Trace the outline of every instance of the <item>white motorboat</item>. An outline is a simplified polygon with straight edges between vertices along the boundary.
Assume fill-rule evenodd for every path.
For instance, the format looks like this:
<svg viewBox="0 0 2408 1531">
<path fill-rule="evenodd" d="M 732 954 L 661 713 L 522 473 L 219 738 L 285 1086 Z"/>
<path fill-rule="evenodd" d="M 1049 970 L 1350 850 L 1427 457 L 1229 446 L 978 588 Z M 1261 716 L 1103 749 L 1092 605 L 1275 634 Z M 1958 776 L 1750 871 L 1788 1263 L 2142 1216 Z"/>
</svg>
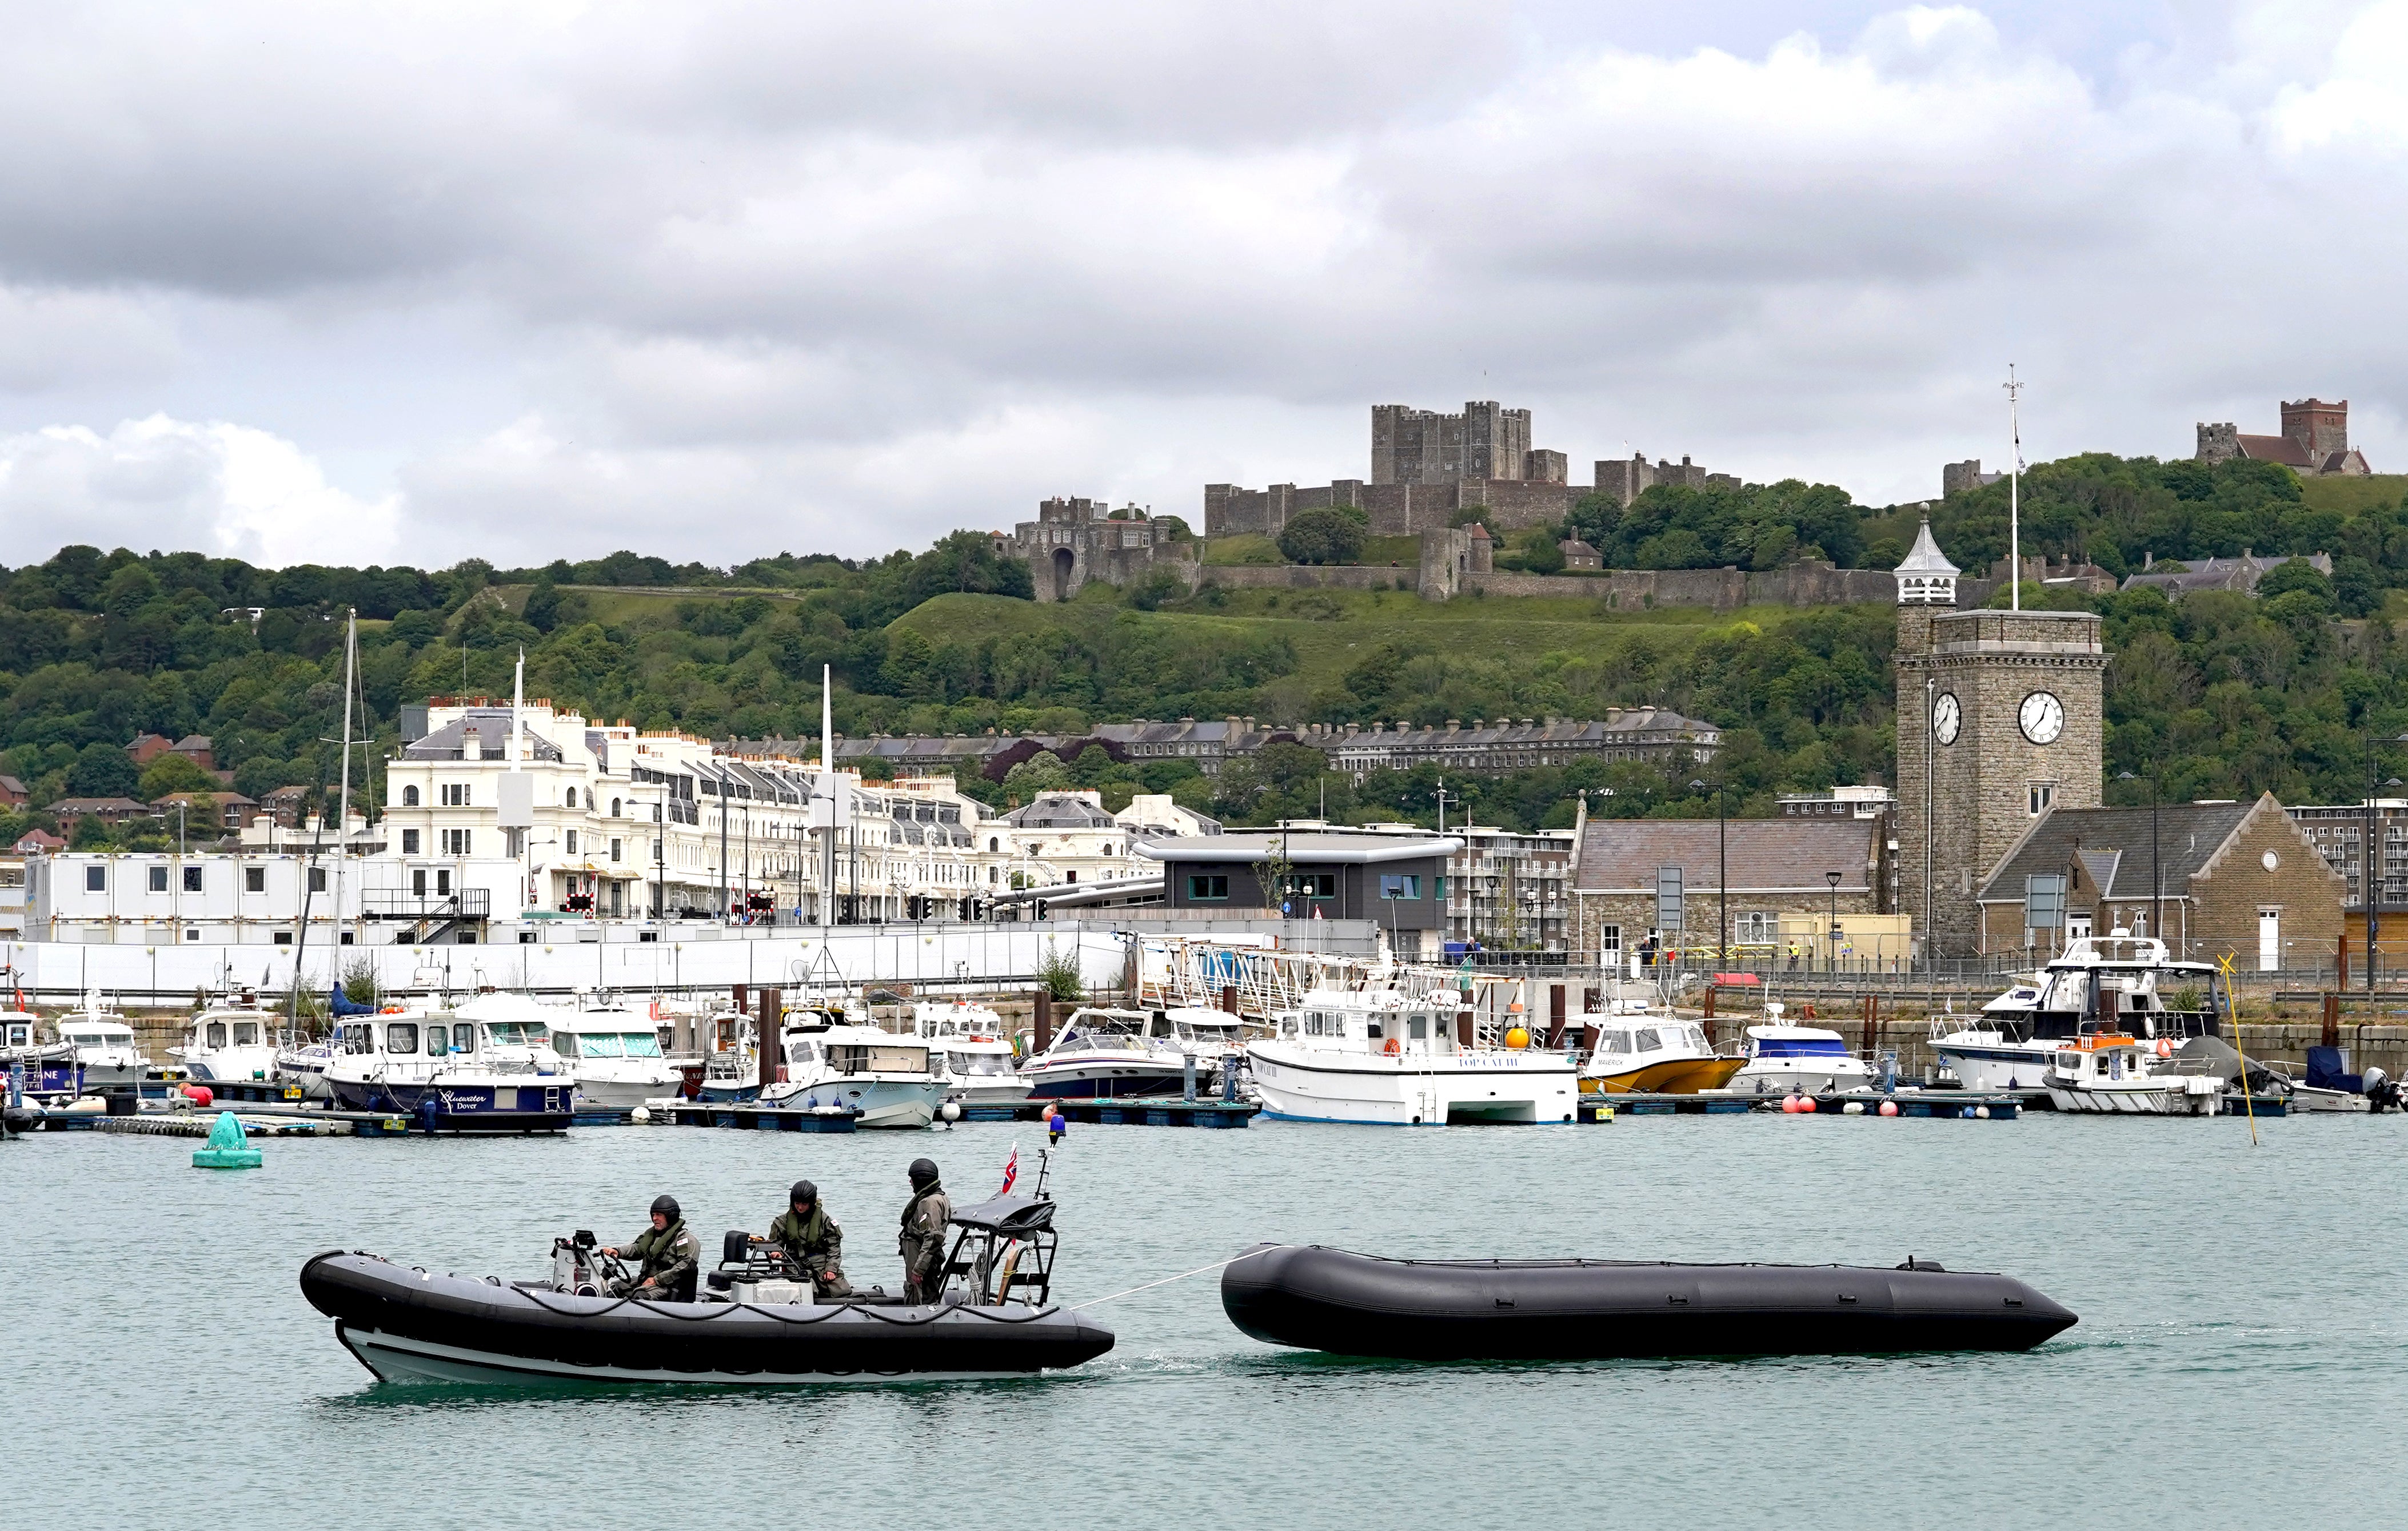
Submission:
<svg viewBox="0 0 2408 1531">
<path fill-rule="evenodd" d="M 58 1017 L 55 1025 L 60 1040 L 73 1048 L 83 1089 L 89 1091 L 139 1091 L 150 1062 L 141 1054 L 133 1028 L 96 994 L 87 995 L 79 1009 Z"/>
<path fill-rule="evenodd" d="M 1022 1062 L 1019 1073 L 1035 1099 L 1077 1099 L 1178 1094 L 1183 1089 L 1184 1062 L 1179 1051 L 1148 1036 L 1152 1017 L 1147 1011 L 1083 1006 L 1074 1011 L 1044 1051 Z"/>
<path fill-rule="evenodd" d="M 168 1051 L 200 1082 L 266 1081 L 278 1073 L 278 1048 L 275 1041 L 276 1013 L 261 1008 L 253 996 L 248 993 L 209 1002 L 197 1010 L 187 1028 L 184 1042 Z"/>
<path fill-rule="evenodd" d="M 2063 1043 L 2089 1033 L 2128 1033 L 2152 1044 L 2162 1038 L 2176 1046 L 2192 1037 L 2221 1035 L 2225 991 L 2222 975 L 2214 963 L 2172 960 L 2163 942 L 2117 930 L 2106 937 L 2078 937 L 2029 984 L 2018 983 L 1985 1007 L 1979 1017 L 1935 1018 L 1929 1046 L 1938 1062 L 1954 1073 L 1966 1089 L 1985 1091 L 2039 1088 Z"/>
<path fill-rule="evenodd" d="M 1689 1094 L 1726 1087 L 1746 1060 L 1715 1052 L 1700 1025 L 1668 1013 L 1616 1011 L 1584 1015 L 1582 1034 L 1587 1045 L 1587 1056 L 1579 1070 L 1579 1090 L 1585 1095 L 1633 1093 Z"/>
<path fill-rule="evenodd" d="M 325 1075 L 337 1048 L 332 1039 L 322 1039 L 312 1042 L 289 1042 L 276 1048 L 272 1068 L 272 1077 L 280 1083 L 299 1089 L 305 1100 L 331 1101 L 332 1092 Z"/>
<path fill-rule="evenodd" d="M 853 1107 L 863 1112 L 856 1124 L 863 1128 L 917 1129 L 928 1127 L 947 1096 L 950 1081 L 936 1071 L 928 1041 L 867 1025 L 822 1024 L 784 1027 L 780 1081 L 762 1088 L 759 1098 L 764 1105 Z"/>
<path fill-rule="evenodd" d="M 1771 1022 L 1744 1029 L 1746 1063 L 1731 1078 L 1727 1088 L 1747 1094 L 1786 1094 L 1796 1090 L 1815 1095 L 1873 1089 L 1875 1081 L 1874 1070 L 1850 1051 L 1840 1033 L 1829 1029 L 1782 1023 L 1780 1004 L 1767 1004 Z"/>
<path fill-rule="evenodd" d="M 1577 1080 L 1573 1063 L 1562 1053 L 1487 1046 L 1459 1035 L 1454 1021 L 1459 1002 L 1451 991 L 1325 988 L 1309 990 L 1298 1009 L 1279 1016 L 1276 1034 L 1247 1044 L 1247 1064 L 1267 1115 L 1283 1119 L 1391 1125 L 1439 1125 L 1454 1122 L 1572 1122 L 1576 1116 Z"/>
<path fill-rule="evenodd" d="M 676 1093 L 680 1078 L 664 1055 L 655 1023 L 650 1015 L 611 1002 L 589 1004 L 574 1009 L 549 1007 L 545 1012 L 554 1051 L 573 1062 L 577 1105 L 603 1110 L 626 1109 Z"/>
<path fill-rule="evenodd" d="M 492 1133 L 566 1130 L 573 1118 L 575 1073 L 550 1046 L 549 1010 L 522 996 L 490 992 L 454 1008 L 341 1018 L 325 1077 L 335 1100 L 344 1109 L 404 1115 L 427 1132 Z"/>
<path fill-rule="evenodd" d="M 2219 1075 L 2167 1069 L 2155 1046 L 2120 1033 L 2089 1033 L 2060 1046 L 2042 1081 L 2057 1111 L 2096 1114 L 2214 1115 L 2220 1108 L 2226 1082 Z"/>
<path fill-rule="evenodd" d="M 932 1057 L 950 1085 L 948 1097 L 968 1107 L 1017 1107 L 1029 1097 L 1030 1085 L 1019 1076 L 1003 1017 L 987 1005 L 957 1000 L 947 1003 L 919 1003 L 912 1007 L 914 1033 L 930 1044 Z"/>
<path fill-rule="evenodd" d="M 1166 1043 L 1182 1057 L 1182 1076 L 1185 1058 L 1193 1057 L 1199 1085 L 1209 1085 L 1217 1090 L 1224 1072 L 1231 1066 L 1242 1068 L 1245 1059 L 1245 1040 L 1242 1017 L 1219 1008 L 1200 1006 L 1173 1006 L 1157 1013 L 1149 1028 L 1149 1039 L 1159 1045 Z"/>
<path fill-rule="evenodd" d="M 72 1098 L 82 1093 L 76 1047 L 52 1035 L 49 1041 L 41 1040 L 46 1022 L 24 1007 L 21 997 L 13 1007 L 0 1011 L 0 1074 L 16 1073 L 23 1094 L 44 1098 Z"/>
</svg>

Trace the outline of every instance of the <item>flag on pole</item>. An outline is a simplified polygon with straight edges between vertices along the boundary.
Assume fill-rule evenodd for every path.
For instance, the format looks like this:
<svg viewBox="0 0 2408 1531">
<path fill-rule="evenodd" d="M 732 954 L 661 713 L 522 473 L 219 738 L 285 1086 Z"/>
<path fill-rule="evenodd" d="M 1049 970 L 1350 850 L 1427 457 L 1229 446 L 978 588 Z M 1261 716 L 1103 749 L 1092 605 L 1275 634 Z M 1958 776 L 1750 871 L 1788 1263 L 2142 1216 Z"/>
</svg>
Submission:
<svg viewBox="0 0 2408 1531">
<path fill-rule="evenodd" d="M 1018 1149 L 1015 1142 L 1008 1161 L 1002 1184 L 996 1194 L 999 1196 L 1009 1194 L 1016 1182 L 1018 1161 Z"/>
</svg>

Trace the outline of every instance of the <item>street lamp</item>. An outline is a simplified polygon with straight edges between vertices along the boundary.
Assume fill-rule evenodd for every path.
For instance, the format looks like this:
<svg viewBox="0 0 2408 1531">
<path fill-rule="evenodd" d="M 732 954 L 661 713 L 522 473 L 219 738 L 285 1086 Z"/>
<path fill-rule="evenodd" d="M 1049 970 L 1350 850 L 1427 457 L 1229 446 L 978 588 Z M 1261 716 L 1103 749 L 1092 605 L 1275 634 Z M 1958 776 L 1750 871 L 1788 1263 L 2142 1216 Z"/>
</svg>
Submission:
<svg viewBox="0 0 2408 1531">
<path fill-rule="evenodd" d="M 1830 891 L 1830 915 L 1829 944 L 1826 973 L 1835 972 L 1837 949 L 1841 934 L 1836 906 L 1837 889 L 1842 878 L 1842 873 L 1832 871 L 1825 874 Z"/>
<path fill-rule="evenodd" d="M 1713 791 L 1717 816 L 1718 836 L 1718 888 L 1720 928 L 1718 933 L 1717 960 L 1727 962 L 1728 959 L 1729 917 L 1727 892 L 1727 815 L 1722 783 L 1709 784 L 1701 780 L 1692 780 L 1689 785 L 1693 790 L 1710 790 Z"/>
</svg>

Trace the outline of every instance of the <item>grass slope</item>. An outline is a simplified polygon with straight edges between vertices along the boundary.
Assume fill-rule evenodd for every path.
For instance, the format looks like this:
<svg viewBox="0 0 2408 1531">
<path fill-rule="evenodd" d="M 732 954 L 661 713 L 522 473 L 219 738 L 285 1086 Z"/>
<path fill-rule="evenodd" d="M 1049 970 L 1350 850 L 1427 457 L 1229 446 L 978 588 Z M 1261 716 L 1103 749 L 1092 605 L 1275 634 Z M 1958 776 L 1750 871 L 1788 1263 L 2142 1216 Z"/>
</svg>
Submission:
<svg viewBox="0 0 2408 1531">
<path fill-rule="evenodd" d="M 1383 643 L 1417 637 L 1449 652 L 1527 663 L 1552 652 L 1601 657 L 1637 629 L 1674 647 L 1748 624 L 1766 630 L 1804 614 L 1789 607 L 1757 607 L 1727 614 L 1691 607 L 1629 612 L 1608 611 L 1593 601 L 1556 598 L 1470 599 L 1431 603 L 1411 594 L 1317 590 L 1229 592 L 1226 605 L 1218 611 L 1165 611 L 1127 614 L 1139 620 L 1197 635 L 1273 630 L 1288 638 L 1298 656 L 1298 676 L 1314 686 L 1334 685 L 1367 654 Z M 1064 628 L 1093 638 L 1124 614 L 1125 608 L 1104 601 L 1041 604 L 998 597 L 957 594 L 937 597 L 897 619 L 896 626 L 912 628 L 930 640 L 961 642 Z"/>
<path fill-rule="evenodd" d="M 2376 474 L 2366 477 L 2303 477 L 2300 480 L 2302 500 L 2313 509 L 2335 511 L 2350 516 L 2372 509 L 2398 505 L 2408 489 L 2408 474 Z"/>
</svg>

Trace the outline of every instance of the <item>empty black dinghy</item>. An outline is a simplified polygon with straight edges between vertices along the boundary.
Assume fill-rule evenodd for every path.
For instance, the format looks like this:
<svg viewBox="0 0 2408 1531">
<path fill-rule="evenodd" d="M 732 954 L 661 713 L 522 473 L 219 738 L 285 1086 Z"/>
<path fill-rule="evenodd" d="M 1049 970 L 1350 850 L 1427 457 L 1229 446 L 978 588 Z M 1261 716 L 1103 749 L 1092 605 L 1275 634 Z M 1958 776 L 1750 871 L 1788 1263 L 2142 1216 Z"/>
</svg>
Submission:
<svg viewBox="0 0 2408 1531">
<path fill-rule="evenodd" d="M 1560 1360 L 1693 1356 L 1879 1354 L 1921 1351 L 2029 1350 L 2079 1322 L 2075 1314 L 2013 1277 L 1952 1272 L 1920 1260 L 1895 1268 L 1551 1260 L 1405 1261 L 1316 1247 L 1263 1246 L 1223 1269 L 1224 1309 L 1240 1331 L 1269 1343 L 1354 1356 L 1428 1361 Z"/>
</svg>

